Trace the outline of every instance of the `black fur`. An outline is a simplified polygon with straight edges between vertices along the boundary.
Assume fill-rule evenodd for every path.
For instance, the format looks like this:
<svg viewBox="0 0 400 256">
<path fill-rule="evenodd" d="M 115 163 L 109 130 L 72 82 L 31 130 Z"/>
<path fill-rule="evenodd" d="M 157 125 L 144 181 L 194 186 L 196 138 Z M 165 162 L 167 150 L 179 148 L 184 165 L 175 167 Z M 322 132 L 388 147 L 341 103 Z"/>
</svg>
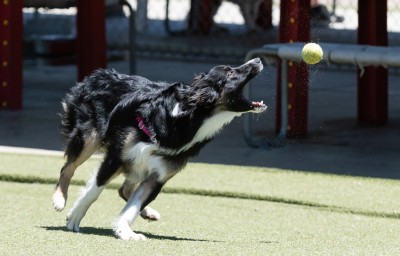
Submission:
<svg viewBox="0 0 400 256">
<path fill-rule="evenodd" d="M 76 168 L 82 163 L 96 150 L 102 147 L 105 151 L 105 157 L 96 177 L 96 185 L 99 189 L 122 171 L 128 176 L 119 192 L 120 196 L 128 202 L 126 209 L 140 202 L 140 211 L 157 196 L 165 182 L 185 166 L 189 157 L 196 155 L 205 144 L 210 141 L 221 128 L 235 117 L 246 112 L 263 112 L 267 107 L 261 102 L 250 102 L 242 96 L 244 85 L 259 73 L 263 67 L 259 58 L 250 61 L 237 68 L 226 66 L 216 66 L 207 73 L 196 76 L 190 84 L 178 83 L 154 82 L 139 76 L 131 76 L 120 74 L 113 70 L 100 69 L 96 71 L 72 88 L 63 101 L 64 110 L 61 116 L 61 132 L 65 137 L 67 145 L 66 153 L 67 163 L 62 169 L 60 180 L 53 198 L 53 205 L 56 210 L 62 210 L 65 205 L 69 183 Z M 101 192 L 90 184 L 88 190 L 93 189 L 79 199 L 69 215 L 68 228 L 77 231 L 80 220 L 93 200 L 93 195 Z M 121 239 L 138 239 L 125 230 L 123 223 L 115 229 L 117 234 Z"/>
<path fill-rule="evenodd" d="M 245 112 L 251 110 L 247 104 L 235 104 L 236 97 L 241 97 L 242 87 L 253 77 L 257 74 L 258 70 L 251 66 L 235 69 L 236 73 L 234 78 L 228 78 L 229 72 L 234 72 L 232 68 L 225 66 L 218 66 L 212 69 L 206 74 L 202 74 L 194 78 L 192 84 L 176 83 L 154 82 L 139 76 L 131 76 L 120 74 L 113 70 L 98 70 L 73 87 L 64 100 L 66 111 L 62 114 L 61 131 L 68 142 L 82 135 L 86 137 L 95 129 L 98 134 L 103 145 L 115 144 L 115 140 L 123 139 L 125 128 L 131 127 L 136 128 L 142 141 L 149 141 L 148 137 L 138 129 L 135 117 L 140 114 L 143 118 L 147 128 L 153 131 L 161 147 L 176 149 L 189 142 L 194 136 L 199 128 L 215 109 L 218 106 L 227 111 Z M 178 116 L 170 115 L 176 103 L 181 103 L 181 111 Z M 194 150 L 193 154 L 188 155 L 194 155 L 199 150 Z"/>
</svg>

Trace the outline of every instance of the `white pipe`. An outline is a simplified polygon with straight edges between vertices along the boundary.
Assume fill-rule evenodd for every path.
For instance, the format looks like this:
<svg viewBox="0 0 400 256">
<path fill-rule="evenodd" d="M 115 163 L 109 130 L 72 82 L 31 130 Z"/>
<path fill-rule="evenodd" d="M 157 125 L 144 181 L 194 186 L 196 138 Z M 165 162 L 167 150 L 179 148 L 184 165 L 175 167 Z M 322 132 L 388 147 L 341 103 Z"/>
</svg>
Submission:
<svg viewBox="0 0 400 256">
<path fill-rule="evenodd" d="M 382 66 L 386 68 L 391 67 L 400 67 L 400 47 L 391 47 L 360 45 L 355 45 L 327 43 L 321 43 L 320 45 L 324 52 L 322 62 L 341 64 L 353 64 L 361 68 L 368 66 Z M 281 130 L 274 142 L 279 141 L 282 143 L 287 131 L 287 82 L 287 78 L 285 74 L 285 63 L 289 60 L 299 62 L 302 60 L 301 53 L 304 43 L 288 43 L 286 44 L 268 44 L 261 48 L 255 49 L 249 52 L 246 57 L 246 61 L 255 57 L 261 57 L 268 64 L 272 64 L 279 57 L 282 61 L 282 77 L 281 86 L 282 90 L 281 107 L 282 114 L 281 119 Z M 244 117 L 244 130 L 246 142 L 251 146 L 259 146 L 251 134 L 251 121 L 249 115 Z M 246 86 L 244 90 L 248 90 L 251 88 Z M 249 96 L 249 91 L 244 92 Z"/>
</svg>

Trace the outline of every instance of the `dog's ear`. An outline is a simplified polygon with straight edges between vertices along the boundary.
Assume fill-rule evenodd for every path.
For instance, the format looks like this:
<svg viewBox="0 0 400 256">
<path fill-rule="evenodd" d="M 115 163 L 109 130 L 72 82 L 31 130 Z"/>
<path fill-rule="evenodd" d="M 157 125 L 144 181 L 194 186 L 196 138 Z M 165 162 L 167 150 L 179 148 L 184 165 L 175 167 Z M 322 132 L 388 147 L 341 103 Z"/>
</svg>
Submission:
<svg viewBox="0 0 400 256">
<path fill-rule="evenodd" d="M 195 76 L 192 81 L 192 85 L 198 82 L 206 76 L 206 73 L 202 73 L 200 74 Z"/>
<path fill-rule="evenodd" d="M 195 103 L 196 105 L 201 106 L 205 108 L 210 108 L 214 107 L 219 97 L 219 96 L 218 92 L 211 87 L 204 87 L 197 90 L 196 90 L 195 94 L 191 96 L 190 101 Z"/>
<path fill-rule="evenodd" d="M 189 97 L 189 102 L 206 108 L 210 108 L 214 107 L 219 97 L 219 94 L 214 85 L 209 79 L 210 78 L 206 78 L 207 74 L 205 73 L 201 73 L 203 74 L 197 75 L 194 79 L 193 78 L 191 91 L 192 91 L 191 95 Z"/>
</svg>

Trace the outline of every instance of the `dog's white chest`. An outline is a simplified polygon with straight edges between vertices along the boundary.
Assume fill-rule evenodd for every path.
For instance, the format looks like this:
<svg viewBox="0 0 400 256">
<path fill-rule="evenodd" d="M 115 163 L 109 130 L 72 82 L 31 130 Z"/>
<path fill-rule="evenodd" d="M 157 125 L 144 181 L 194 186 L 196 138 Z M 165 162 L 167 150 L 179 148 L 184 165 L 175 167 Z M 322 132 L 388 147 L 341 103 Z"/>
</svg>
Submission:
<svg viewBox="0 0 400 256">
<path fill-rule="evenodd" d="M 193 139 L 192 144 L 204 141 L 211 138 L 223 128 L 223 126 L 227 124 L 233 120 L 236 116 L 240 116 L 241 114 L 242 113 L 232 112 L 221 112 L 217 114 L 205 120 L 205 121 L 199 129 Z"/>
<path fill-rule="evenodd" d="M 220 112 L 205 120 L 191 141 L 175 152 L 175 153 L 179 153 L 187 150 L 197 143 L 199 143 L 212 138 L 222 129 L 224 125 L 228 124 L 230 122 L 236 117 L 241 115 L 243 113 L 235 112 Z"/>
<path fill-rule="evenodd" d="M 221 112 L 216 114 L 205 120 L 194 136 L 192 140 L 180 148 L 176 149 L 160 148 L 159 145 L 155 144 L 141 142 L 124 149 L 123 154 L 123 159 L 132 163 L 132 166 L 135 171 L 131 175 L 136 176 L 140 179 L 141 177 L 145 176 L 148 171 L 154 169 L 158 170 L 160 176 L 165 174 L 165 165 L 161 157 L 153 153 L 159 151 L 169 155 L 176 155 L 189 149 L 196 144 L 212 138 L 227 124 L 232 121 L 235 117 L 239 116 L 243 113 L 237 112 Z"/>
</svg>

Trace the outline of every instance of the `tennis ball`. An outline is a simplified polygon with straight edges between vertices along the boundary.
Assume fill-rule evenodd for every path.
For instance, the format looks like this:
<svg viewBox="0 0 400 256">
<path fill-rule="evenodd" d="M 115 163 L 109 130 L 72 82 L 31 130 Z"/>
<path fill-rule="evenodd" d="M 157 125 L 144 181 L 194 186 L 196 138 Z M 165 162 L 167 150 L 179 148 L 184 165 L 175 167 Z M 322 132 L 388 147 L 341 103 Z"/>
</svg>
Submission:
<svg viewBox="0 0 400 256">
<path fill-rule="evenodd" d="M 314 43 L 308 43 L 303 46 L 301 54 L 302 54 L 302 59 L 308 64 L 316 64 L 320 62 L 322 60 L 323 56 L 323 51 L 321 47 L 318 44 Z"/>
</svg>

